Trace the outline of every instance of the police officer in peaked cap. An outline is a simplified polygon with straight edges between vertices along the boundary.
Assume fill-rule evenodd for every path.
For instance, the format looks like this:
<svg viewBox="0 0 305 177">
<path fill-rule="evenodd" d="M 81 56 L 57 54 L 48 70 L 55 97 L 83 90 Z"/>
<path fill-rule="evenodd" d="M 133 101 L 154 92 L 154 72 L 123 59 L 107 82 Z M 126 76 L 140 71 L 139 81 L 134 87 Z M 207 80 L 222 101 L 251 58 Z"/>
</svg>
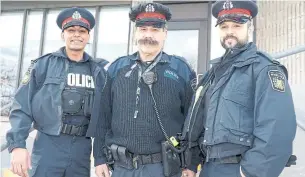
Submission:
<svg viewBox="0 0 305 177">
<path fill-rule="evenodd" d="M 296 131 L 296 119 L 290 87 L 288 83 L 288 76 L 286 68 L 267 54 L 257 49 L 256 45 L 249 41 L 249 35 L 252 35 L 252 31 L 253 27 L 252 20 L 258 14 L 258 8 L 255 2 L 250 0 L 236 1 L 227 1 L 218 0 L 213 5 L 212 10 L 212 14 L 217 20 L 217 27 L 219 30 L 220 41 L 225 51 L 224 55 L 211 61 L 212 67 L 198 83 L 199 83 L 190 108 L 194 108 L 199 107 L 199 109 L 190 109 L 188 117 L 191 121 L 191 125 L 197 125 L 189 131 L 191 141 L 198 141 L 201 150 L 204 157 L 200 177 L 275 177 L 280 175 L 292 153 L 292 146 Z"/>
<path fill-rule="evenodd" d="M 8 149 L 11 154 L 11 159 L 12 171 L 20 176 L 43 177 L 51 176 L 54 177 L 90 177 L 90 158 L 92 146 L 91 137 L 96 137 L 97 133 L 96 128 L 97 123 L 105 125 L 106 116 L 110 112 L 108 102 L 109 95 L 107 83 L 107 72 L 103 69 L 104 61 L 94 59 L 84 51 L 90 36 L 90 31 L 95 25 L 95 20 L 93 16 L 90 12 L 83 8 L 74 7 L 63 10 L 58 16 L 56 21 L 58 26 L 62 31 L 61 36 L 66 44 L 57 51 L 50 53 L 33 60 L 28 70 L 23 78 L 14 98 L 13 104 L 9 118 L 11 124 L 11 128 L 7 133 L 6 138 L 9 145 Z M 26 142 L 32 122 L 37 131 L 31 156 L 26 148 Z M 99 151 L 94 153 L 95 160 L 99 161 Z"/>
<path fill-rule="evenodd" d="M 162 51 L 167 33 L 167 25 L 172 16 L 170 10 L 167 6 L 157 3 L 142 3 L 132 8 L 129 14 L 130 20 L 135 23 L 136 28 L 135 35 L 138 51 L 131 55 L 121 57 L 117 59 L 109 66 L 108 71 L 111 81 L 112 106 L 111 129 L 106 135 L 106 145 L 108 150 L 107 157 L 113 157 L 114 163 L 112 177 L 160 177 L 165 176 L 162 152 L 161 147 L 161 143 L 166 141 L 171 142 L 167 137 L 172 137 L 181 132 L 196 81 L 196 76 L 193 70 L 182 57 L 167 54 Z M 108 170 L 105 162 L 101 162 L 96 168 L 96 173 L 98 177 L 109 176 Z M 170 164 L 178 170 L 169 175 L 173 176 L 181 177 L 181 168 L 177 163 Z M 196 171 L 196 165 L 190 165 L 186 171 L 190 176 L 194 176 Z"/>
</svg>

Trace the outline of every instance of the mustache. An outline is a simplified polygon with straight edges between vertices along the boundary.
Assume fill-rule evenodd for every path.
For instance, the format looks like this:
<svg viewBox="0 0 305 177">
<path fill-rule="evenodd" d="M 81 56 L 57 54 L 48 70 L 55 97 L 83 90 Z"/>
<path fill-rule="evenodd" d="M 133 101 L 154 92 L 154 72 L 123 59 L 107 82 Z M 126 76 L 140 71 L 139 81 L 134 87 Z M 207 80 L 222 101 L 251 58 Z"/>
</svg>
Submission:
<svg viewBox="0 0 305 177">
<path fill-rule="evenodd" d="M 146 38 L 138 40 L 138 44 L 147 45 L 158 45 L 159 43 L 159 42 L 151 38 Z"/>
<path fill-rule="evenodd" d="M 224 41 L 230 38 L 233 38 L 237 41 L 239 41 L 238 38 L 232 35 L 228 35 L 222 40 Z"/>
</svg>

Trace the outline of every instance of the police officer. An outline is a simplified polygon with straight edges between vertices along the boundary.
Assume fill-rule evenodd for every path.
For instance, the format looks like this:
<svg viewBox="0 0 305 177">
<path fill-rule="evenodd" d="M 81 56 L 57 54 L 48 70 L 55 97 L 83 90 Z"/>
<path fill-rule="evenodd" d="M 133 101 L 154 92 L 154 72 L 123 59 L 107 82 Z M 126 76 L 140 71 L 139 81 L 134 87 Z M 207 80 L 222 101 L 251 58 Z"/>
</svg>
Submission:
<svg viewBox="0 0 305 177">
<path fill-rule="evenodd" d="M 95 20 L 92 14 L 85 9 L 76 7 L 63 10 L 57 17 L 57 25 L 62 31 L 61 36 L 66 45 L 56 52 L 47 54 L 32 61 L 31 65 L 26 73 L 18 90 L 15 96 L 9 119 L 12 127 L 7 133 L 8 149 L 11 154 L 11 159 L 12 171 L 16 174 L 23 176 L 44 177 L 48 176 L 57 177 L 90 177 L 90 158 L 92 146 L 91 137 L 95 136 L 95 128 L 97 123 L 101 124 L 105 115 L 103 107 L 102 100 L 107 99 L 107 87 L 106 82 L 107 76 L 102 64 L 98 61 L 93 60 L 84 50 L 90 36 L 89 32 L 95 26 Z M 31 157 L 31 159 L 26 148 L 26 141 L 32 123 L 34 123 L 34 128 L 38 130 L 35 140 Z"/>
<path fill-rule="evenodd" d="M 226 50 L 225 54 L 221 57 L 212 61 L 212 67 L 198 84 L 195 96 L 190 108 L 189 117 L 191 117 L 191 125 L 195 125 L 191 132 L 194 139 L 199 138 L 200 147 L 205 157 L 205 162 L 200 177 L 234 177 L 238 176 L 255 177 L 274 177 L 279 176 L 292 153 L 292 146 L 296 131 L 296 120 L 291 91 L 288 82 L 288 77 L 286 68 L 266 54 L 258 50 L 255 44 L 249 41 L 249 36 L 252 32 L 252 19 L 257 15 L 258 11 L 257 4 L 250 0 L 238 1 L 230 1 L 216 1 L 212 8 L 212 14 L 217 20 L 221 44 Z M 195 133 L 199 130 L 199 134 Z"/>
<path fill-rule="evenodd" d="M 131 9 L 129 16 L 131 21 L 135 22 L 136 29 L 135 34 L 135 38 L 138 48 L 138 52 L 128 56 L 121 57 L 116 60 L 109 66 L 108 71 L 111 81 L 111 100 L 112 110 L 111 129 L 106 136 L 106 144 L 109 148 L 114 159 L 114 170 L 111 177 L 160 177 L 164 176 L 161 152 L 161 142 L 167 140 L 165 134 L 169 137 L 175 136 L 181 131 L 186 116 L 193 90 L 192 86 L 196 84 L 196 76 L 193 70 L 186 62 L 184 58 L 172 55 L 169 55 L 162 51 L 167 33 L 167 23 L 171 18 L 171 13 L 168 7 L 158 3 L 142 3 Z M 108 177 L 109 175 L 105 160 L 101 160 L 100 163 L 96 168 L 96 173 L 98 177 Z M 196 170 L 196 166 L 189 167 L 190 174 L 194 174 Z M 181 176 L 181 169 L 175 176 Z M 106 158 L 101 155 L 101 159 Z"/>
</svg>

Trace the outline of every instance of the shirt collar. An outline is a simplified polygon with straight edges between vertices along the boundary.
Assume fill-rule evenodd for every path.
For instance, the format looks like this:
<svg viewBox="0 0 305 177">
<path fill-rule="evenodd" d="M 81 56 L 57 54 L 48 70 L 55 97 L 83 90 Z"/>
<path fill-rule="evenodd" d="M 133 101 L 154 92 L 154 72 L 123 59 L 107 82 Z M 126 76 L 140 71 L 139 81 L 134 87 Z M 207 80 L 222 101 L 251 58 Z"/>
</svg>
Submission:
<svg viewBox="0 0 305 177">
<path fill-rule="evenodd" d="M 165 63 L 170 63 L 170 59 L 168 55 L 164 52 L 160 52 L 156 57 L 155 60 L 158 56 L 159 58 L 159 55 L 162 55 L 160 61 L 158 62 Z M 140 57 L 139 52 L 135 52 L 137 53 L 132 54 L 130 57 L 131 60 L 136 61 L 141 61 Z"/>
<path fill-rule="evenodd" d="M 54 53 L 54 55 L 65 58 L 69 59 L 67 55 L 66 56 L 66 52 L 65 47 L 61 47 L 58 51 Z M 78 62 L 85 62 L 90 60 L 92 58 L 85 52 L 84 51 L 83 58 L 83 59 Z"/>
</svg>

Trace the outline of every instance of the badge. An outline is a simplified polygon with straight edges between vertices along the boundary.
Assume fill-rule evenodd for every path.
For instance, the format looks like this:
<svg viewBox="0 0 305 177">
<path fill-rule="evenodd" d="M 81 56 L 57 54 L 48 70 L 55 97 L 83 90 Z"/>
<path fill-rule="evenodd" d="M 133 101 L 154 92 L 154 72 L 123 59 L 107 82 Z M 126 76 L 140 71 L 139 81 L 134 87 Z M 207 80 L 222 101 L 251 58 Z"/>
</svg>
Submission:
<svg viewBox="0 0 305 177">
<path fill-rule="evenodd" d="M 272 87 L 275 91 L 284 92 L 285 92 L 286 79 L 283 73 L 278 70 L 270 70 L 269 72 L 268 70 L 268 74 L 271 82 Z"/>
<path fill-rule="evenodd" d="M 73 19 L 80 19 L 81 18 L 81 14 L 77 11 L 75 11 L 72 16 Z"/>
<path fill-rule="evenodd" d="M 229 10 L 233 8 L 233 5 L 231 1 L 227 0 L 226 0 L 223 5 L 223 9 L 225 10 Z"/>
<path fill-rule="evenodd" d="M 155 8 L 154 8 L 153 4 L 148 4 L 145 9 L 145 12 L 155 12 Z"/>
<path fill-rule="evenodd" d="M 165 70 L 164 75 L 164 76 L 177 81 L 178 83 L 179 81 L 179 76 L 174 72 L 169 70 Z"/>
</svg>

